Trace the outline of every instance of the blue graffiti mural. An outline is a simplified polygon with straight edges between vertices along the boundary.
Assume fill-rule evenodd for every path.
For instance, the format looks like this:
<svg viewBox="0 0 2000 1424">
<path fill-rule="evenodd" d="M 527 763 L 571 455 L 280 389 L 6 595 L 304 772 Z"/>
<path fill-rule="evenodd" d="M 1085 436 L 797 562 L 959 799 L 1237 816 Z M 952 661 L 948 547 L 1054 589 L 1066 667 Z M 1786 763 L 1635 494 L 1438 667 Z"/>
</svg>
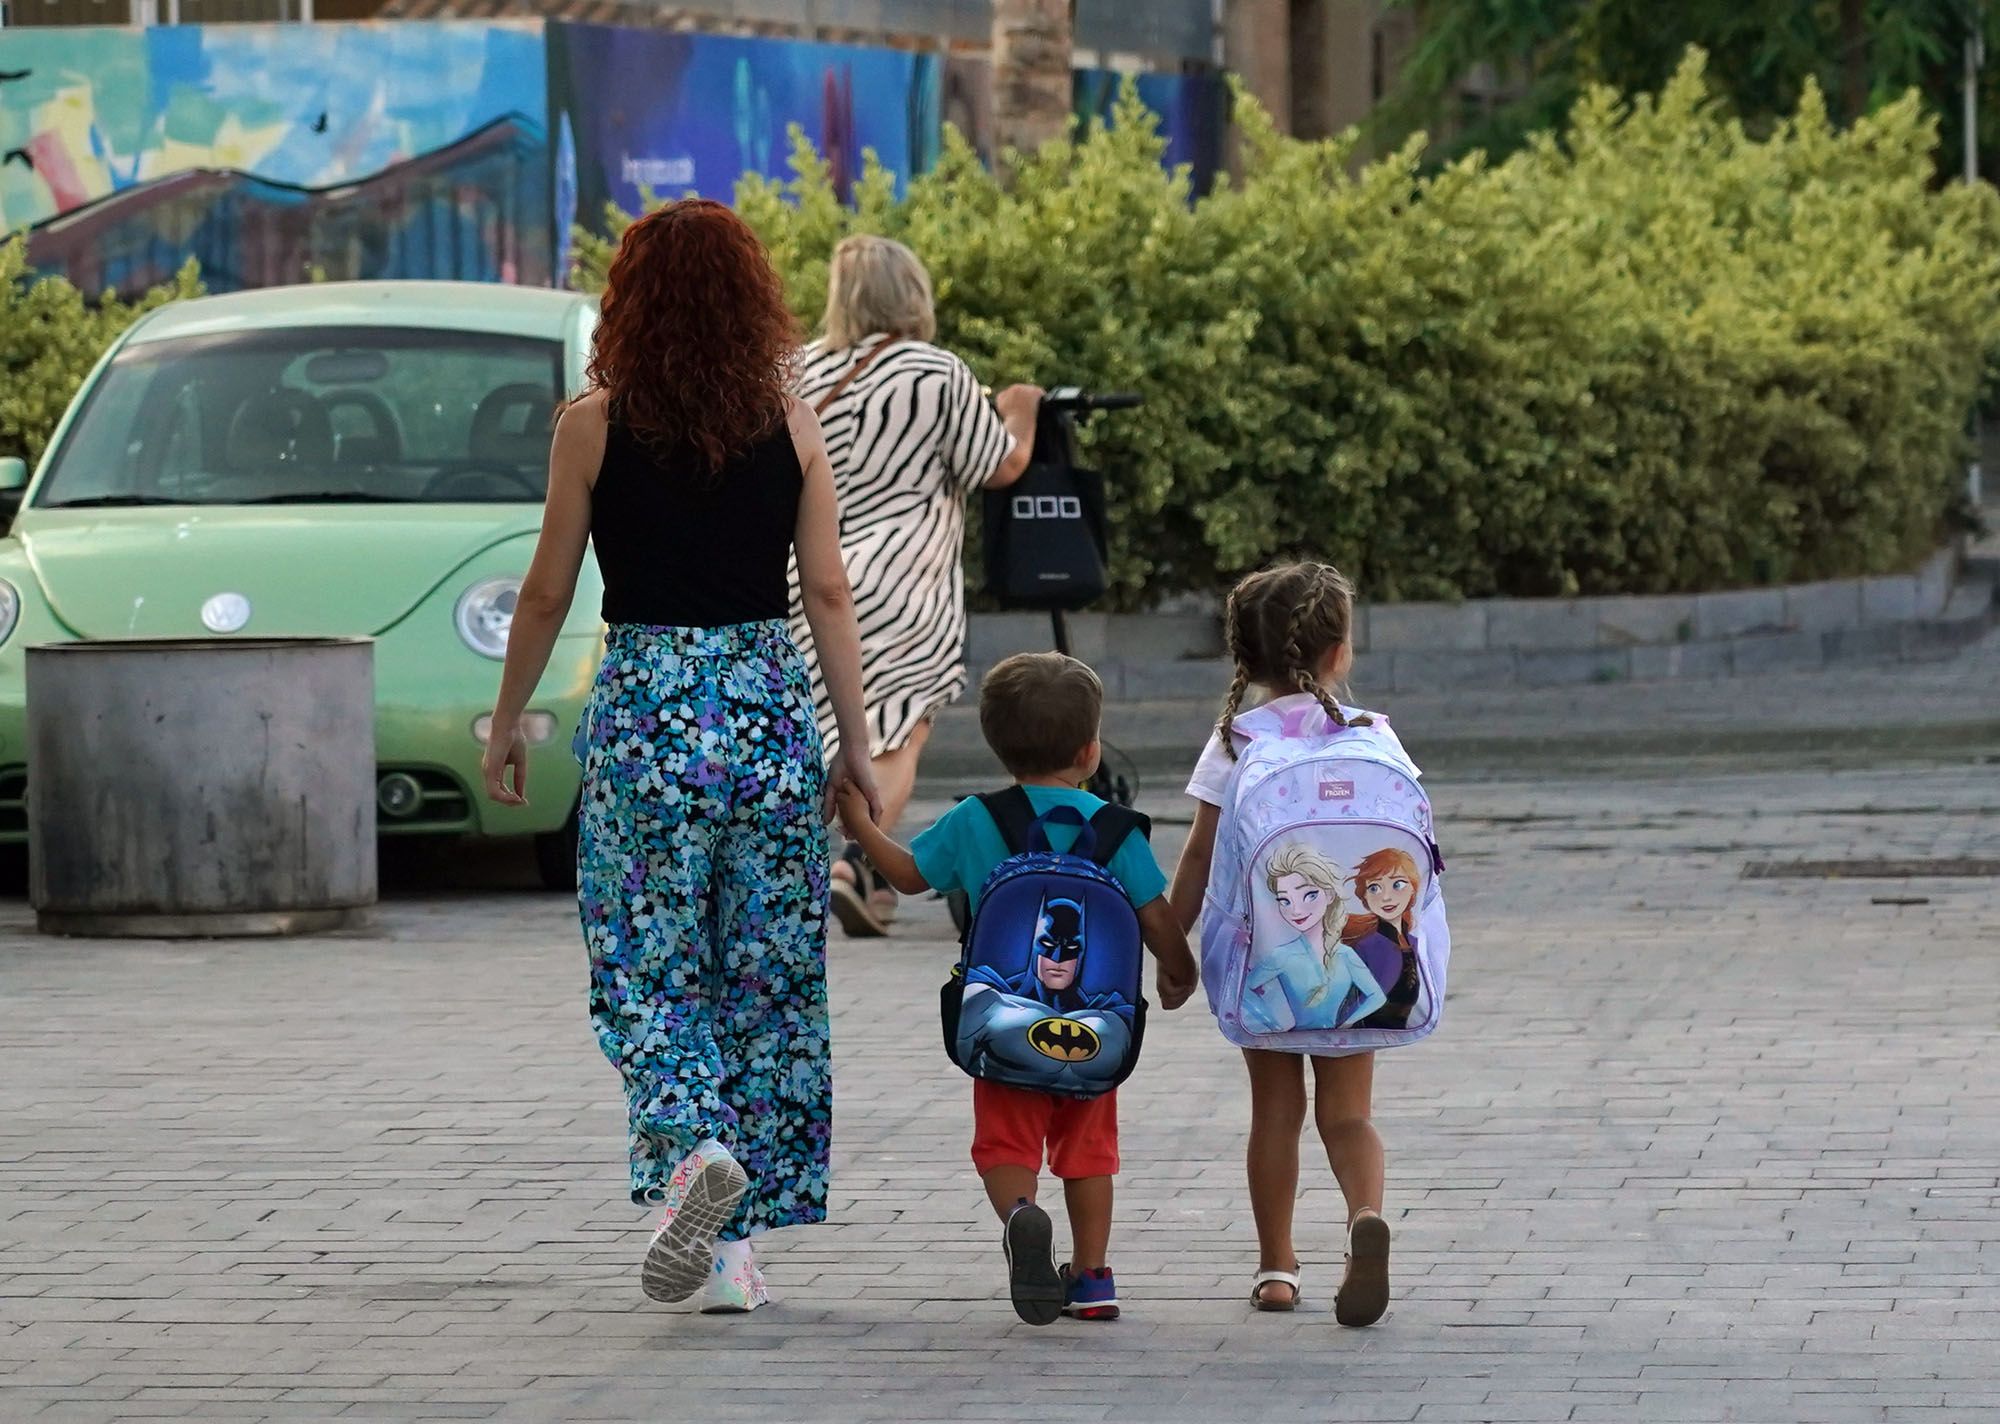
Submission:
<svg viewBox="0 0 2000 1424">
<path fill-rule="evenodd" d="M 691 192 L 727 200 L 745 172 L 786 177 L 790 126 L 797 124 L 825 157 L 841 192 L 860 174 L 864 148 L 872 150 L 901 183 L 935 163 L 941 138 L 942 62 L 936 55 L 852 46 L 797 43 L 562 23 L 549 27 L 549 107 L 557 133 L 555 186 L 559 230 L 577 219 L 593 224 L 609 202 L 633 212 L 647 193 L 672 198 Z"/>
</svg>

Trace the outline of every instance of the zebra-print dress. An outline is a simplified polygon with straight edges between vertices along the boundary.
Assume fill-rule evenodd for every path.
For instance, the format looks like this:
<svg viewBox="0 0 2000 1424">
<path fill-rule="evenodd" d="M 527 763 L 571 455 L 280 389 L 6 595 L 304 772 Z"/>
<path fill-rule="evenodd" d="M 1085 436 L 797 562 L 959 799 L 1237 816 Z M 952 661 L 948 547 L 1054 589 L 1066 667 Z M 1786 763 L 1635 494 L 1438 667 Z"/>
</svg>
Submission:
<svg viewBox="0 0 2000 1424">
<path fill-rule="evenodd" d="M 839 495 L 842 551 L 855 598 L 860 635 L 864 696 L 874 757 L 901 747 L 929 717 L 964 691 L 965 612 L 961 561 L 965 497 L 987 481 L 1013 448 L 1013 440 L 964 361 L 942 349 L 918 341 L 901 341 L 873 361 L 820 416 Z M 878 333 L 840 351 L 812 342 L 801 355 L 797 392 L 808 405 L 815 404 L 882 338 Z M 796 564 L 792 573 L 792 632 L 813 671 L 816 708 L 829 758 L 838 746 L 838 734 L 800 604 Z"/>
</svg>

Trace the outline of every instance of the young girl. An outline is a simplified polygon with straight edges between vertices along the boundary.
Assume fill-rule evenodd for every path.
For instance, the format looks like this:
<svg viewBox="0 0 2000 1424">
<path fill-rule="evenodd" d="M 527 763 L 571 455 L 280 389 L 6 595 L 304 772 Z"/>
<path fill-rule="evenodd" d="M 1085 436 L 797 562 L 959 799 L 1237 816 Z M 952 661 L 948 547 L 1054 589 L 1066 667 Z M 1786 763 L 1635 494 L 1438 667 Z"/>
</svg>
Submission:
<svg viewBox="0 0 2000 1424">
<path fill-rule="evenodd" d="M 1299 1172 L 1299 1144 L 1307 1107 L 1305 1068 L 1312 1064 L 1316 1126 L 1348 1207 L 1348 1251 L 1345 1275 L 1336 1298 L 1336 1317 L 1343 1326 L 1365 1326 L 1378 1321 L 1388 1306 L 1390 1230 L 1381 1214 L 1384 1174 L 1383 1146 L 1370 1119 L 1374 1053 L 1323 1056 L 1245 1048 L 1252 1102 L 1248 1155 L 1249 1188 L 1260 1245 L 1260 1268 L 1253 1281 L 1252 1302 L 1259 1310 L 1292 1311 L 1300 1295 L 1300 1266 L 1291 1235 Z M 1199 807 L 1170 891 L 1171 906 L 1191 932 L 1201 915 L 1226 792 L 1241 740 L 1233 725 L 1254 686 L 1280 711 L 1319 707 L 1338 725 L 1371 725 L 1375 719 L 1341 706 L 1332 694 L 1351 668 L 1352 586 L 1336 569 L 1322 564 L 1301 562 L 1247 577 L 1229 596 L 1226 631 L 1236 670 L 1222 718 L 1187 787 Z M 1373 985 L 1369 1012 L 1384 1007 L 1382 988 Z M 1373 978 L 1357 961 L 1358 979 Z M 1329 966 L 1345 961 L 1329 954 Z"/>
</svg>

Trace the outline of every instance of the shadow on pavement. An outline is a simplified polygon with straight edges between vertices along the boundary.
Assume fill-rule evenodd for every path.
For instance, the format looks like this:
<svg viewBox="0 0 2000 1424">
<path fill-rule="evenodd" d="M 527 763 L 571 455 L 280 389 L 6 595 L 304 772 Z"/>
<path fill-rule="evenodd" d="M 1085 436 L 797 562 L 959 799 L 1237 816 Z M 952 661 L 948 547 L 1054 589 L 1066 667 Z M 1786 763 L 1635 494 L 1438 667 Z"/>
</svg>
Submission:
<svg viewBox="0 0 2000 1424">
<path fill-rule="evenodd" d="M 380 894 L 383 901 L 446 897 L 456 894 L 550 894 L 539 881 L 531 841 L 514 839 L 496 841 L 394 837 L 380 842 L 379 865 Z M 26 860 L 16 855 L 0 864 L 0 902 L 26 902 L 28 891 Z"/>
</svg>

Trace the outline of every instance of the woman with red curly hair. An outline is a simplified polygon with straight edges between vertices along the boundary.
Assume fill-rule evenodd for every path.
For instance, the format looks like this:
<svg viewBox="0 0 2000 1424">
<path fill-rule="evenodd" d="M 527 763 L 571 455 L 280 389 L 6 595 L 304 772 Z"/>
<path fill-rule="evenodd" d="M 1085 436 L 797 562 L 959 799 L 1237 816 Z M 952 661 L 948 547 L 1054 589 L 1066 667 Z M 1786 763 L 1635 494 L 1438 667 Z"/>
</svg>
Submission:
<svg viewBox="0 0 2000 1424">
<path fill-rule="evenodd" d="M 629 1109 L 630 1190 L 634 1203 L 665 1208 L 642 1265 L 642 1287 L 651 1298 L 677 1302 L 707 1287 L 706 1309 L 743 1312 L 769 1299 L 747 1239 L 758 1231 L 824 1220 L 831 1117 L 824 946 L 829 887 L 826 811 L 833 789 L 852 783 L 879 810 L 868 758 L 854 606 L 842 560 L 833 474 L 815 413 L 787 394 L 796 334 L 777 276 L 755 234 L 723 204 L 686 199 L 630 226 L 609 271 L 586 393 L 560 415 L 540 543 L 519 593 L 486 759 L 487 792 L 506 805 L 527 795 L 527 747 L 519 721 L 567 614 L 586 547 L 594 547 L 603 578 L 607 653 L 575 743 L 584 766 L 579 843 L 579 906 L 591 966 L 590 1011 L 601 1048 L 622 1076 Z M 821 674 L 848 751 L 826 768 L 808 671 L 788 632 L 787 568 L 794 551 Z"/>
</svg>

